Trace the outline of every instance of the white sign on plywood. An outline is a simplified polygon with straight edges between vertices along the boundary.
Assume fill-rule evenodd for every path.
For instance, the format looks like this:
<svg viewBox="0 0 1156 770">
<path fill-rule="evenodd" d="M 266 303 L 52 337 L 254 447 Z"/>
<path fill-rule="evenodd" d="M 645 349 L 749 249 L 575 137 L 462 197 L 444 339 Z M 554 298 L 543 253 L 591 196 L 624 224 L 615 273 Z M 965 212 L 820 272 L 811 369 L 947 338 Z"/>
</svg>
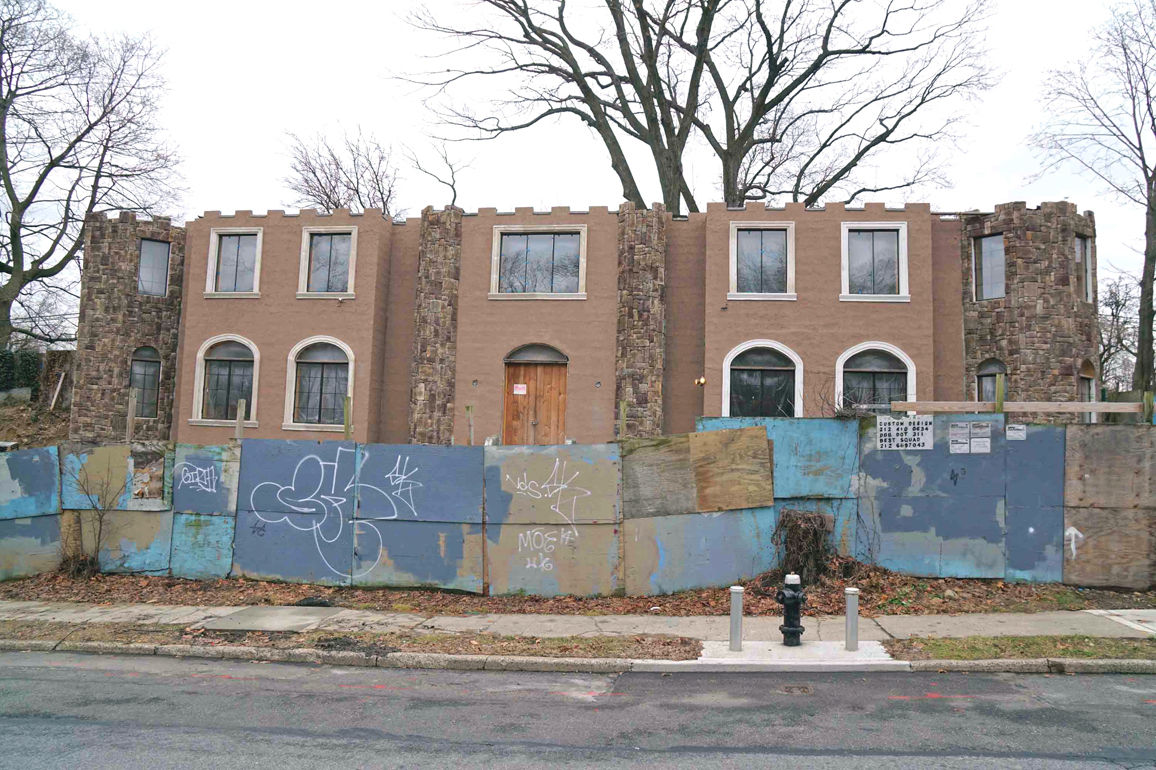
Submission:
<svg viewBox="0 0 1156 770">
<path fill-rule="evenodd" d="M 882 450 L 931 450 L 934 445 L 934 421 L 932 416 L 920 416 L 900 418 L 882 416 L 877 419 L 877 449 Z"/>
</svg>

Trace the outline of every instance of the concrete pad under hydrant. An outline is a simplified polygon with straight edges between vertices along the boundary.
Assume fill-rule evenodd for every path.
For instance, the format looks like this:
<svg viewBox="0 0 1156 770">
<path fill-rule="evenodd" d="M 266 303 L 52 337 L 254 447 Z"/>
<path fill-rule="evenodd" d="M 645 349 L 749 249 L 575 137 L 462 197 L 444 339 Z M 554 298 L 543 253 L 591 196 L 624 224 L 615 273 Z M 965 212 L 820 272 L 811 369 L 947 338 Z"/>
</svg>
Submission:
<svg viewBox="0 0 1156 770">
<path fill-rule="evenodd" d="M 263 631 L 272 632 L 279 631 L 300 632 L 311 630 L 323 621 L 341 612 L 343 608 L 305 607 L 271 607 L 249 607 L 230 614 L 207 621 L 200 626 L 207 630 L 228 631 Z"/>
<path fill-rule="evenodd" d="M 863 671 L 874 670 L 910 670 L 910 662 L 892 659 L 879 641 L 861 641 L 857 650 L 848 652 L 842 642 L 805 642 L 800 646 L 788 647 L 779 642 L 744 642 L 742 651 L 731 651 L 727 642 L 705 641 L 701 657 L 691 661 L 648 660 L 635 662 L 632 672 L 774 672 L 778 671 L 801 672 Z"/>
</svg>

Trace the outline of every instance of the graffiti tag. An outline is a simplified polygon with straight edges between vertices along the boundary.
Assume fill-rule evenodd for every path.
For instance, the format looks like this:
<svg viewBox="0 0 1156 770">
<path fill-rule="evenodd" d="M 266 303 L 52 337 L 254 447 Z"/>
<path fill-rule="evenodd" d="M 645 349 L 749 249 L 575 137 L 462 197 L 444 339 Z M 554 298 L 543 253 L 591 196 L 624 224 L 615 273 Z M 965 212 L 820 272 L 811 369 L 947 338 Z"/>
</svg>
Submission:
<svg viewBox="0 0 1156 770">
<path fill-rule="evenodd" d="M 212 465 L 203 468 L 188 462 L 177 464 L 175 470 L 177 489 L 189 487 L 198 492 L 213 493 L 217 492 L 218 477 L 216 467 Z"/>
</svg>

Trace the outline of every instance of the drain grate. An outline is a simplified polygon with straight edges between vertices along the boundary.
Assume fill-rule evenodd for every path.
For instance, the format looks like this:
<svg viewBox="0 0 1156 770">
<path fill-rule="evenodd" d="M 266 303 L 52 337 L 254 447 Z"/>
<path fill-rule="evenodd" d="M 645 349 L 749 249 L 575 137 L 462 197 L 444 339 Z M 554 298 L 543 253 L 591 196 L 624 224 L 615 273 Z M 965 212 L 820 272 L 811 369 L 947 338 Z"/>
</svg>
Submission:
<svg viewBox="0 0 1156 770">
<path fill-rule="evenodd" d="M 808 685 L 786 685 L 781 688 L 781 693 L 789 695 L 813 695 L 813 688 Z"/>
</svg>

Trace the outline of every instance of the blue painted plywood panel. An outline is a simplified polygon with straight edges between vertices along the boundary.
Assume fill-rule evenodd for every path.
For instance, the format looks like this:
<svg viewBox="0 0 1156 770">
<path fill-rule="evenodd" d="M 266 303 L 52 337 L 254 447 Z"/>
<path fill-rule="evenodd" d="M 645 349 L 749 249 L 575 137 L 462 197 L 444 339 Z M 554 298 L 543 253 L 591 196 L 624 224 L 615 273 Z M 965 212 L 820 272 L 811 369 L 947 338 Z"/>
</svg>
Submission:
<svg viewBox="0 0 1156 770">
<path fill-rule="evenodd" d="M 59 565 L 61 549 L 61 515 L 48 515 L 27 518 L 0 520 L 0 580 L 29 576 L 54 570 Z"/>
<path fill-rule="evenodd" d="M 623 526 L 626 592 L 630 595 L 662 594 L 695 588 L 731 585 L 772 568 L 777 564 L 777 555 L 771 540 L 776 521 L 774 508 L 726 511 L 716 515 L 698 513 L 626 520 Z"/>
<path fill-rule="evenodd" d="M 271 512 L 353 517 L 356 503 L 357 477 L 360 458 L 357 444 L 344 441 L 319 441 L 247 439 L 242 441 L 241 467 L 238 494 L 238 509 Z"/>
<path fill-rule="evenodd" d="M 233 574 L 260 579 L 343 585 L 350 582 L 354 541 L 352 520 L 334 516 L 326 518 L 317 515 L 277 512 L 258 512 L 242 510 L 238 512 L 233 553 Z"/>
<path fill-rule="evenodd" d="M 133 511 L 120 510 L 107 512 L 103 525 L 102 543 L 99 549 L 99 560 L 102 571 L 114 573 L 141 573 L 158 574 L 169 572 L 173 525 L 173 514 L 169 511 Z M 82 523 L 82 534 L 87 551 L 91 552 L 92 547 L 91 540 L 96 529 L 93 523 L 95 512 L 81 511 L 76 514 Z"/>
<path fill-rule="evenodd" d="M 235 445 L 204 445 L 178 444 L 175 453 L 173 480 L 173 504 L 175 512 L 235 516 L 236 512 L 240 466 L 240 449 Z"/>
<path fill-rule="evenodd" d="M 228 576 L 231 566 L 236 518 L 232 516 L 176 513 L 173 520 L 171 571 L 174 576 L 192 579 L 203 579 L 222 578 Z"/>
<path fill-rule="evenodd" d="M 358 518 L 482 524 L 483 451 L 481 447 L 456 447 L 370 444 L 361 446 L 360 472 L 358 476 Z"/>
<path fill-rule="evenodd" d="M 699 418 L 696 422 L 697 431 L 706 431 L 755 427 L 765 427 L 768 437 L 773 443 L 774 488 L 776 498 L 821 497 L 837 498 L 854 496 L 853 479 L 858 471 L 858 421 L 817 418 L 717 418 Z"/>
<path fill-rule="evenodd" d="M 1006 443 L 1007 461 L 1006 496 L 1007 500 L 1007 579 L 1037 582 L 1062 582 L 1063 559 L 1065 428 L 1061 426 L 1028 425 L 1024 441 L 1010 441 Z"/>
<path fill-rule="evenodd" d="M 393 520 L 356 520 L 355 525 L 355 548 L 353 560 L 353 584 L 370 585 L 408 587 L 433 587 L 479 593 L 483 590 L 483 541 L 481 524 Z"/>
<path fill-rule="evenodd" d="M 60 513 L 60 474 L 57 450 L 55 446 L 0 453 L 0 520 L 52 515 Z"/>
</svg>

